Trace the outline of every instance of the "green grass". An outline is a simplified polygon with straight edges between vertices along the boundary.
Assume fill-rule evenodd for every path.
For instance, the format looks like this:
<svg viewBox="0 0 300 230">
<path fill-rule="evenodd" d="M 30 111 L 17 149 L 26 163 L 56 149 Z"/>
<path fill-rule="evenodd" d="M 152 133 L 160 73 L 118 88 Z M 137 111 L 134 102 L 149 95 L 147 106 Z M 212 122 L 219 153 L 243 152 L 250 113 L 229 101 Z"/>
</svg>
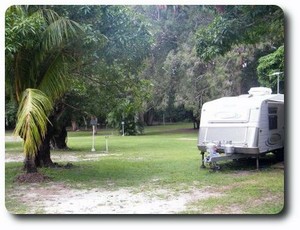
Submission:
<svg viewBox="0 0 300 230">
<path fill-rule="evenodd" d="M 41 169 L 39 171 L 49 176 L 53 182 L 63 182 L 74 188 L 104 188 L 113 190 L 124 187 L 139 188 L 142 184 L 145 189 L 167 188 L 179 193 L 185 192 L 192 186 L 200 190 L 209 188 L 210 191 L 223 194 L 220 196 L 212 197 L 199 201 L 190 202 L 185 213 L 232 213 L 236 211 L 249 214 L 278 214 L 284 206 L 284 171 L 280 169 L 274 169 L 266 165 L 264 169 L 259 171 L 255 171 L 255 161 L 241 165 L 229 162 L 222 163 L 222 171 L 214 173 L 207 169 L 200 169 L 200 156 L 197 146 L 197 130 L 192 130 L 192 124 L 181 123 L 173 125 L 146 127 L 144 135 L 136 136 L 126 136 L 112 135 L 108 137 L 109 152 L 105 154 L 105 135 L 112 134 L 113 130 L 99 130 L 95 140 L 96 152 L 91 152 L 92 137 L 90 132 L 68 132 L 68 145 L 71 150 L 67 151 L 53 151 L 51 156 L 69 154 L 83 156 L 90 154 L 102 155 L 96 160 L 72 162 L 76 166 L 70 169 L 59 168 L 55 169 Z M 6 163 L 6 204 L 8 209 L 13 209 L 15 201 L 13 197 L 9 197 L 9 191 L 15 187 L 14 179 L 21 172 L 22 162 L 18 163 Z M 6 142 L 6 154 L 21 154 L 22 150 L 21 142 L 12 143 Z M 64 164 L 68 162 L 58 162 Z"/>
<path fill-rule="evenodd" d="M 266 170 L 258 172 L 254 172 L 245 177 L 242 177 L 237 180 L 232 180 L 230 186 L 218 187 L 215 188 L 216 191 L 221 191 L 224 196 L 216 197 L 212 197 L 200 202 L 197 202 L 190 204 L 190 210 L 186 213 L 218 213 L 220 212 L 226 214 L 277 214 L 282 211 L 284 204 L 284 194 L 282 172 L 278 170 Z"/>
</svg>

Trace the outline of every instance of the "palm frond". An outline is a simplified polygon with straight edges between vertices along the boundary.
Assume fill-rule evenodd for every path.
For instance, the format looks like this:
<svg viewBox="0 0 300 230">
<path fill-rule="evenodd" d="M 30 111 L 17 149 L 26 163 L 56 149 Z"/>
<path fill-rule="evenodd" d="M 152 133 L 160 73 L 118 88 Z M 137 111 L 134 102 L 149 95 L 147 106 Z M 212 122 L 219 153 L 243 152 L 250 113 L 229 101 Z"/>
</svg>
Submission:
<svg viewBox="0 0 300 230">
<path fill-rule="evenodd" d="M 82 27 L 77 23 L 74 21 L 70 20 L 66 18 L 61 17 L 56 20 L 51 22 L 48 26 L 44 34 L 44 37 L 42 43 L 42 49 L 49 50 L 50 50 L 57 48 L 61 48 L 63 44 L 64 45 L 72 38 L 76 37 L 79 33 L 83 31 Z"/>
<path fill-rule="evenodd" d="M 15 135 L 19 135 L 24 141 L 24 154 L 27 156 L 31 156 L 35 155 L 45 136 L 47 129 L 47 124 L 49 121 L 47 117 L 52 109 L 52 103 L 44 93 L 39 90 L 35 89 L 26 89 L 23 94 L 22 97 L 17 115 L 17 123 L 14 131 Z"/>
<path fill-rule="evenodd" d="M 48 25 L 44 31 L 39 52 L 35 53 L 34 62 L 32 62 L 32 74 L 38 72 L 40 76 L 36 88 L 44 92 L 53 101 L 62 95 L 65 91 L 67 87 L 67 77 L 69 73 L 69 65 L 73 59 L 71 55 L 66 52 L 66 48 L 73 39 L 84 30 L 79 24 L 67 18 L 59 16 L 56 12 L 50 9 L 43 9 L 42 12 L 45 19 Z M 43 71 L 35 71 L 43 68 Z"/>
<path fill-rule="evenodd" d="M 66 90 L 67 88 L 67 84 L 69 69 L 68 70 L 69 65 L 68 60 L 65 60 L 65 58 L 62 54 L 58 54 L 52 61 L 51 63 L 44 74 L 42 80 L 39 85 L 38 89 L 45 93 L 48 97 L 48 98 L 54 102 L 57 98 L 61 97 Z"/>
</svg>

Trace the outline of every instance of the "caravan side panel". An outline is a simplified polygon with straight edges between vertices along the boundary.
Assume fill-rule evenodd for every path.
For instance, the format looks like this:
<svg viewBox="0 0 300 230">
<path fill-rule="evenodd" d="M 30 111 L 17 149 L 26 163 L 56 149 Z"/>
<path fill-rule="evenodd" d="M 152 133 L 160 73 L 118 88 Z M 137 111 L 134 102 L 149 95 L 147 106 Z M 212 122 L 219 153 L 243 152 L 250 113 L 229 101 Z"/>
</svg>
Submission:
<svg viewBox="0 0 300 230">
<path fill-rule="evenodd" d="M 269 134 L 268 115 L 268 109 L 267 102 L 265 101 L 263 101 L 260 110 L 259 130 L 258 145 L 259 151 L 260 153 L 267 152 L 268 150 L 268 148 L 266 144 L 266 140 L 269 138 Z"/>
<path fill-rule="evenodd" d="M 262 153 L 269 152 L 278 149 L 283 148 L 284 144 L 284 107 L 283 103 L 277 102 L 263 101 L 261 108 L 260 120 L 259 133 L 259 137 L 258 142 L 259 152 Z"/>
</svg>

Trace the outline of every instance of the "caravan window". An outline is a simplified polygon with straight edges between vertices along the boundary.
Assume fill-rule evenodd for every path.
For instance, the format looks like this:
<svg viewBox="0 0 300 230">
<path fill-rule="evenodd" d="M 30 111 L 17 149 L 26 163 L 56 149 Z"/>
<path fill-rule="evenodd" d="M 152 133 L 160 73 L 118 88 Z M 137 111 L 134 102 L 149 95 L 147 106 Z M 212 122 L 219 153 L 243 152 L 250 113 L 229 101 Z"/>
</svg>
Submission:
<svg viewBox="0 0 300 230">
<path fill-rule="evenodd" d="M 268 109 L 269 125 L 269 130 L 277 129 L 277 107 L 269 107 Z"/>
</svg>

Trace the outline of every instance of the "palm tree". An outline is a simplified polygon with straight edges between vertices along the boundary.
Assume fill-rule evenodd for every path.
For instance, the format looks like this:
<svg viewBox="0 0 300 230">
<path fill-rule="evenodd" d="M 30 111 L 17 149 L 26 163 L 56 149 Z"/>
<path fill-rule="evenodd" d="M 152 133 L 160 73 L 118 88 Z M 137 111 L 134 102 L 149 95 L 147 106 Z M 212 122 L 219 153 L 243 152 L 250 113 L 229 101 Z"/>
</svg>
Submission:
<svg viewBox="0 0 300 230">
<path fill-rule="evenodd" d="M 43 164 L 53 164 L 50 158 L 50 154 L 43 152 L 50 150 L 49 141 L 49 134 L 51 127 L 50 116 L 56 100 L 60 98 L 67 89 L 67 82 L 70 71 L 70 67 L 74 61 L 71 43 L 77 40 L 79 34 L 83 31 L 79 24 L 73 21 L 59 15 L 50 7 L 38 6 L 12 6 L 6 10 L 5 25 L 5 32 L 6 82 L 6 89 L 9 89 L 12 97 L 16 100 L 19 106 L 15 131 L 16 134 L 23 138 L 24 142 L 25 166 L 27 173 L 36 172 L 37 161 L 36 160 L 38 155 L 45 155 Z"/>
</svg>

